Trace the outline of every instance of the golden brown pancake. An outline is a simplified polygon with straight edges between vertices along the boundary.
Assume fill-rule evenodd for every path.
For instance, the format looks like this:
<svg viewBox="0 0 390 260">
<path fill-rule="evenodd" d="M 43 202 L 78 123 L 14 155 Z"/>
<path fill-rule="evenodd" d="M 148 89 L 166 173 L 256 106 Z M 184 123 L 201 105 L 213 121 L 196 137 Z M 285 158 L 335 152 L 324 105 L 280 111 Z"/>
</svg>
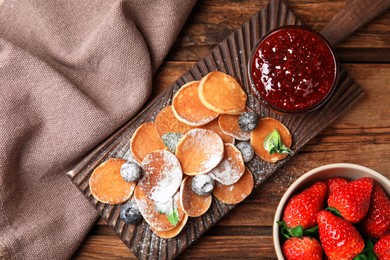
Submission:
<svg viewBox="0 0 390 260">
<path fill-rule="evenodd" d="M 237 204 L 243 201 L 253 190 L 254 182 L 252 174 L 247 167 L 244 174 L 239 181 L 232 185 L 226 186 L 221 184 L 217 182 L 213 191 L 214 196 L 220 201 L 227 204 Z"/>
<path fill-rule="evenodd" d="M 224 133 L 233 137 L 238 140 L 243 141 L 247 141 L 250 139 L 251 133 L 249 132 L 242 131 L 238 123 L 239 115 L 229 115 L 223 114 L 225 115 L 220 115 L 218 120 L 219 126 Z"/>
<path fill-rule="evenodd" d="M 220 136 L 224 143 L 230 143 L 234 144 L 234 137 L 231 136 L 224 133 L 219 126 L 218 119 L 218 118 L 209 123 L 200 127 L 200 128 L 214 131 L 215 132 Z"/>
<path fill-rule="evenodd" d="M 288 154 L 284 154 L 276 153 L 270 155 L 268 151 L 264 149 L 264 144 L 263 146 L 264 141 L 268 135 L 276 129 L 280 132 L 281 139 L 284 145 L 290 148 L 292 143 L 292 137 L 288 129 L 279 121 L 273 118 L 267 117 L 269 118 L 263 118 L 259 120 L 257 126 L 251 133 L 251 143 L 257 156 L 258 156 L 263 160 L 267 162 L 274 163 L 287 157 Z"/>
<path fill-rule="evenodd" d="M 193 81 L 187 83 L 178 90 L 173 99 L 172 104 L 172 108 L 175 115 L 178 120 L 188 125 L 193 126 L 199 126 L 207 124 L 213 120 L 218 117 L 218 114 L 204 106 L 199 99 L 198 91 L 199 81 Z"/>
<path fill-rule="evenodd" d="M 156 202 L 149 198 L 142 190 L 138 184 L 134 191 L 134 197 L 141 214 L 145 220 L 154 230 L 159 231 L 163 231 L 172 230 L 179 225 L 174 226 L 172 223 L 170 223 L 166 214 L 158 212 L 156 209 Z M 179 217 L 179 224 L 185 216 L 185 214 L 180 206 L 180 197 L 178 193 L 173 197 L 175 207 L 178 211 Z"/>
<path fill-rule="evenodd" d="M 100 164 L 97 168 L 95 168 L 89 180 L 89 184 L 91 193 L 98 201 L 109 204 L 118 204 L 123 203 L 128 200 L 131 196 L 135 187 L 136 183 L 132 182 L 127 182 L 121 177 L 120 172 L 121 167 L 127 160 L 112 158 Z"/>
<path fill-rule="evenodd" d="M 141 163 L 144 157 L 148 154 L 154 151 L 159 150 L 163 150 L 165 147 L 158 134 L 154 122 L 147 122 L 140 125 L 134 133 L 130 141 L 130 148 L 134 158 L 137 162 Z"/>
<path fill-rule="evenodd" d="M 211 177 L 219 182 L 224 185 L 229 185 L 233 184 L 239 180 L 245 171 L 245 167 L 243 159 L 240 151 L 232 144 L 224 144 L 224 154 L 223 159 L 217 167 L 216 167 L 209 173 Z"/>
<path fill-rule="evenodd" d="M 158 133 L 160 137 L 164 134 L 170 133 L 170 132 L 174 133 L 178 133 L 185 134 L 186 133 L 194 127 L 192 127 L 183 123 L 179 121 L 174 114 L 172 107 L 173 106 L 167 106 L 161 110 L 157 115 L 155 120 L 156 124 L 156 128 Z"/>
<path fill-rule="evenodd" d="M 213 71 L 208 74 L 201 79 L 199 86 L 199 96 L 200 100 L 204 106 L 213 111 L 220 114 L 239 114 L 245 111 L 247 96 L 243 90 L 240 84 L 234 78 L 227 74 L 219 71 Z"/>
<path fill-rule="evenodd" d="M 144 159 L 141 164 L 144 172 L 142 178 L 138 181 L 138 185 L 144 192 L 148 197 L 155 201 L 166 201 L 170 199 L 177 191 L 180 187 L 182 180 L 182 171 L 180 163 L 176 156 L 172 153 L 168 151 L 164 150 L 155 151 L 147 155 Z"/>
<path fill-rule="evenodd" d="M 186 224 L 188 219 L 188 215 L 185 214 L 183 218 L 179 224 L 174 228 L 170 230 L 166 231 L 157 231 L 152 228 L 153 232 L 158 236 L 162 238 L 168 239 L 171 238 L 176 237 L 182 230 Z"/>
<path fill-rule="evenodd" d="M 212 197 L 211 195 L 205 196 L 201 196 L 192 191 L 192 180 L 193 176 L 186 176 L 182 182 L 180 189 L 180 201 L 183 208 L 183 211 L 190 217 L 197 217 L 202 215 L 207 212 L 207 211 L 210 207 L 212 201 Z"/>
<path fill-rule="evenodd" d="M 177 146 L 176 151 L 176 155 L 180 162 L 182 167 L 183 173 L 187 175 L 195 175 L 207 173 L 219 164 L 223 157 L 224 146 L 221 138 L 214 131 L 203 129 L 196 128 L 191 130 L 181 138 Z"/>
</svg>

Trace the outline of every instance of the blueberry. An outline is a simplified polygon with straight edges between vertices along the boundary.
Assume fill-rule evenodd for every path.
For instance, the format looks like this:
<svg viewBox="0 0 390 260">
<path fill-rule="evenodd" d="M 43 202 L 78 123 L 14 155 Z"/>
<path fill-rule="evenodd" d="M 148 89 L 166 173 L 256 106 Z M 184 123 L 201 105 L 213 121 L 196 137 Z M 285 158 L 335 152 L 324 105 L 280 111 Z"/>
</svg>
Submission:
<svg viewBox="0 0 390 260">
<path fill-rule="evenodd" d="M 208 175 L 197 175 L 193 177 L 191 185 L 192 191 L 198 195 L 202 196 L 206 196 L 209 195 L 213 191 L 215 183 L 214 184 L 214 179 L 213 179 Z"/>
<path fill-rule="evenodd" d="M 249 112 L 247 112 L 242 113 L 239 117 L 238 122 L 240 129 L 246 132 L 249 132 L 256 128 L 257 124 L 258 117 L 256 113 L 247 111 Z"/>
<path fill-rule="evenodd" d="M 121 177 L 126 181 L 129 182 L 135 182 L 139 180 L 142 174 L 142 170 L 140 166 L 136 163 L 132 162 L 127 162 L 123 164 L 120 170 Z"/>
<path fill-rule="evenodd" d="M 139 222 L 142 218 L 142 216 L 135 201 L 134 200 L 130 200 L 121 206 L 120 217 L 125 223 L 130 224 L 134 224 Z"/>
<path fill-rule="evenodd" d="M 243 159 L 244 162 L 248 162 L 253 159 L 254 154 L 254 150 L 250 143 L 246 142 L 241 142 L 237 144 L 236 145 L 237 149 L 241 152 Z"/>
</svg>

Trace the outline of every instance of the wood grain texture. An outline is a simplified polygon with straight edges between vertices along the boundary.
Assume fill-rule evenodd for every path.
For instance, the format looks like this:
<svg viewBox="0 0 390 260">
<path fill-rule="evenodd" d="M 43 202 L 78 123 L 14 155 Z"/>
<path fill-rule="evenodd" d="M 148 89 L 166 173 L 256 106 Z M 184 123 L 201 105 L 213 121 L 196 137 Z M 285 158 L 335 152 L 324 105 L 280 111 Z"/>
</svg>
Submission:
<svg viewBox="0 0 390 260">
<path fill-rule="evenodd" d="M 321 34 L 327 38 L 329 42 L 333 45 L 338 43 L 367 23 L 381 14 L 387 10 L 390 6 L 390 1 L 386 0 L 378 0 L 374 1 L 366 0 L 352 0 L 347 3 L 345 7 L 339 11 L 325 27 L 321 30 Z"/>
<path fill-rule="evenodd" d="M 351 75 L 364 89 L 367 94 L 359 103 L 338 119 L 308 143 L 285 165 L 280 168 L 276 174 L 264 182 L 253 192 L 251 196 L 231 211 L 198 241 L 182 254 L 179 258 L 236 258 L 275 259 L 275 254 L 273 249 L 271 228 L 275 209 L 284 192 L 292 182 L 306 171 L 324 164 L 338 162 L 348 162 L 361 164 L 372 168 L 390 177 L 390 163 L 383 159 L 383 154 L 390 153 L 390 118 L 389 113 L 390 95 L 390 64 L 383 64 L 383 58 L 378 57 L 382 50 L 390 47 L 388 40 L 384 37 L 389 30 L 388 24 L 379 24 L 373 23 L 377 30 L 366 33 L 367 28 L 363 28 L 365 46 L 361 49 L 350 46 L 339 48 L 337 54 L 346 57 L 343 61 L 376 62 L 367 64 L 345 64 L 346 69 Z M 88 259 L 92 258 L 111 259 L 133 259 L 135 258 L 104 219 L 100 219 L 74 256 L 75 259 Z M 254 1 L 203 1 L 199 2 L 181 37 L 192 36 L 190 28 L 198 14 L 204 16 L 196 12 L 215 7 L 223 15 L 226 22 L 221 24 L 222 28 L 236 22 L 229 22 L 234 19 L 241 19 L 247 15 L 255 13 L 258 9 L 254 10 Z M 180 75 L 194 66 L 196 58 L 190 55 L 180 56 L 171 54 L 154 79 L 154 96 L 169 88 Z M 300 13 L 304 13 L 302 17 L 309 21 L 309 25 L 314 23 L 312 19 L 323 20 L 323 24 L 332 17 L 328 13 L 336 13 L 338 5 L 342 6 L 344 1 L 289 1 L 286 5 Z M 204 45 L 197 43 L 191 46 L 181 44 L 179 39 L 173 52 L 180 53 L 190 53 L 194 50 L 203 49 L 204 53 L 199 53 L 201 59 L 214 47 L 216 43 L 208 43 Z M 305 8 L 314 5 L 329 8 L 312 18 Z M 209 31 L 205 25 L 203 34 L 206 40 L 213 37 L 213 27 Z M 377 45 L 376 39 L 385 39 L 382 45 Z M 264 6 L 265 2 L 256 1 L 256 6 Z M 210 14 L 210 23 L 216 22 L 212 16 L 213 9 Z M 222 5 L 227 5 L 225 12 Z M 308 8 L 312 11 L 321 9 Z M 370 38 L 374 44 L 369 45 Z M 386 52 L 381 55 L 386 57 Z M 353 59 L 349 59 L 352 53 Z M 243 251 L 248 253 L 243 255 Z"/>
<path fill-rule="evenodd" d="M 205 56 L 216 45 L 248 19 L 260 9 L 266 5 L 266 0 L 210 0 L 206 1 L 199 1 L 188 20 L 183 30 L 172 49 L 166 60 L 173 61 L 197 61 Z M 335 46 L 336 52 L 342 62 L 390 62 L 390 30 L 387 28 L 390 23 L 390 9 L 383 14 L 372 21 Z M 335 0 L 331 1 L 321 0 L 290 0 L 285 2 L 288 8 L 305 24 L 318 31 L 322 29 L 340 9 L 344 7 L 348 0 Z"/>
</svg>

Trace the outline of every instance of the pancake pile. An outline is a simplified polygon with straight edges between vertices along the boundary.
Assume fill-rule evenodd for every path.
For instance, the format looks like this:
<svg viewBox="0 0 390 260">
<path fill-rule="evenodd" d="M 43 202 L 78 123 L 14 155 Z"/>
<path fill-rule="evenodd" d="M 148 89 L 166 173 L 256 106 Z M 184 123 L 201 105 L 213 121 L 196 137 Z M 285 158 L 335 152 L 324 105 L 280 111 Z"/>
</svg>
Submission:
<svg viewBox="0 0 390 260">
<path fill-rule="evenodd" d="M 215 199 L 227 204 L 238 204 L 252 193 L 254 182 L 253 175 L 244 162 L 243 151 L 236 147 L 237 142 L 251 140 L 246 145 L 260 158 L 266 162 L 273 163 L 286 157 L 287 153 L 279 153 L 266 148 L 274 144 L 284 144 L 283 149 L 289 149 L 292 143 L 292 138 L 287 128 L 280 122 L 272 118 L 259 118 L 246 106 L 247 96 L 236 79 L 222 72 L 213 71 L 198 81 L 189 82 L 176 92 L 172 100 L 172 104 L 165 107 L 156 115 L 155 122 L 142 123 L 134 132 L 129 143 L 131 153 L 142 171 L 142 176 L 134 182 L 127 182 L 121 176 L 121 167 L 128 162 L 122 159 L 112 158 L 104 162 L 93 171 L 89 182 L 91 193 L 97 201 L 110 204 L 122 204 L 130 199 L 134 200 L 139 212 L 157 236 L 164 238 L 172 238 L 179 234 L 185 225 L 189 217 L 199 217 L 206 213 Z M 279 139 L 269 140 L 270 133 L 280 133 Z M 241 124 L 253 119 L 254 114 L 255 121 L 243 128 Z M 253 114 L 240 117 L 248 112 Z"/>
</svg>

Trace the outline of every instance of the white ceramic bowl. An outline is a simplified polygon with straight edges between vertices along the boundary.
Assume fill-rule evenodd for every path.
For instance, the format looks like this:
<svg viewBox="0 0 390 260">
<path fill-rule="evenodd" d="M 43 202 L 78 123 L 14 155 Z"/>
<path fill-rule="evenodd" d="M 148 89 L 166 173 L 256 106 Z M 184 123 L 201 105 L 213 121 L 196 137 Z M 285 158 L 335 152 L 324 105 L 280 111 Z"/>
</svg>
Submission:
<svg viewBox="0 0 390 260">
<path fill-rule="evenodd" d="M 273 229 L 273 240 L 275 249 L 278 259 L 284 259 L 281 247 L 280 240 L 279 227 L 276 221 L 281 220 L 284 207 L 288 200 L 291 196 L 300 192 L 305 188 L 318 181 L 324 180 L 328 178 L 337 176 L 346 178 L 351 180 L 358 179 L 364 177 L 370 177 L 378 181 L 386 192 L 389 197 L 390 193 L 390 180 L 384 176 L 373 170 L 359 165 L 354 164 L 342 163 L 336 163 L 322 166 L 309 171 L 297 179 L 287 190 L 281 199 L 277 208 L 274 220 Z"/>
</svg>

